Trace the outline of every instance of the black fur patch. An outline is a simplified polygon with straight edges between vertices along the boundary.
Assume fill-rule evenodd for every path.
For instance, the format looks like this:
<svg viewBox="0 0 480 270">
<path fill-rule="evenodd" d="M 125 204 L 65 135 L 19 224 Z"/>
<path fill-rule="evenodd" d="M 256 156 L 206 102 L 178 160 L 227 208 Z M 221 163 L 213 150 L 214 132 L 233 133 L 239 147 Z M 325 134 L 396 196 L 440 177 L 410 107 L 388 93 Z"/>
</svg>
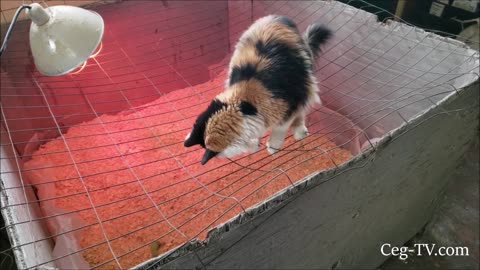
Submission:
<svg viewBox="0 0 480 270">
<path fill-rule="evenodd" d="M 194 124 L 189 138 L 184 142 L 184 146 L 189 147 L 194 145 L 199 144 L 204 148 L 205 148 L 204 134 L 207 122 L 212 115 L 228 105 L 216 99 L 214 99 L 210 104 L 207 109 L 198 116 Z"/>
<path fill-rule="evenodd" d="M 229 80 L 229 85 L 231 86 L 239 81 L 248 80 L 254 77 L 255 75 L 256 69 L 255 65 L 249 63 L 243 66 L 234 66 L 232 69 L 231 74 Z"/>
<path fill-rule="evenodd" d="M 283 24 L 298 32 L 296 24 L 289 18 L 285 16 L 278 15 L 276 16 L 276 20 L 277 20 Z"/>
<path fill-rule="evenodd" d="M 255 76 L 256 79 L 260 80 L 267 89 L 272 92 L 274 97 L 281 99 L 287 102 L 289 107 L 285 116 L 285 119 L 289 118 L 293 112 L 297 110 L 301 106 L 305 105 L 308 100 L 308 90 L 307 86 L 308 78 L 308 71 L 313 67 L 300 55 L 301 49 L 293 48 L 287 44 L 277 40 L 271 40 L 265 43 L 260 40 L 256 42 L 257 53 L 262 57 L 269 59 L 273 64 L 258 72 Z"/>
<path fill-rule="evenodd" d="M 308 45 L 315 56 L 317 55 L 320 50 L 320 46 L 324 44 L 331 38 L 333 34 L 331 30 L 326 27 L 322 25 L 316 24 L 310 26 L 307 30 L 306 35 Z"/>
<path fill-rule="evenodd" d="M 246 101 L 241 101 L 240 106 L 240 111 L 245 115 L 255 115 L 257 114 L 257 110 L 255 106 L 250 103 Z"/>
</svg>

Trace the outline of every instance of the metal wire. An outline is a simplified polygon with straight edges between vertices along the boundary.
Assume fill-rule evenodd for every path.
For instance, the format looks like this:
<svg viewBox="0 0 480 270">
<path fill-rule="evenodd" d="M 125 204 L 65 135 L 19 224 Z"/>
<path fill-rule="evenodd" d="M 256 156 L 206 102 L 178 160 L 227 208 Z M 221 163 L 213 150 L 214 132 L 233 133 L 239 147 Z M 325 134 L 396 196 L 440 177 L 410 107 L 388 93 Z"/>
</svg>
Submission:
<svg viewBox="0 0 480 270">
<path fill-rule="evenodd" d="M 409 70 L 407 70 L 402 73 L 398 75 L 397 76 L 397 77 L 401 75 L 402 74 L 406 73 Z M 366 83 L 367 82 L 369 81 L 366 81 L 362 83 L 362 85 Z M 407 55 L 408 53 L 408 52 L 413 50 L 413 48 L 406 53 Z M 427 56 L 429 55 L 425 55 L 422 59 L 426 57 Z M 373 78 L 369 78 L 369 80 L 373 80 Z M 368 67 L 367 65 L 364 69 Z M 396 77 L 392 79 L 390 80 L 392 80 L 396 78 Z M 387 50 L 386 54 L 388 52 Z M 418 42 L 417 45 L 419 44 Z M 423 87 L 418 87 L 421 88 Z M 399 87 L 401 87 L 400 85 Z M 403 87 L 405 87 L 404 85 Z M 347 104 L 346 106 L 348 106 Z M 433 70 L 433 67 L 432 68 Z M 344 82 L 345 84 L 345 81 Z"/>
<path fill-rule="evenodd" d="M 103 235 L 110 251 L 118 267 L 122 269 L 121 265 L 116 256 L 111 245 L 102 222 L 95 206 L 85 183 L 82 175 L 76 163 L 67 141 L 62 133 L 61 137 L 66 149 L 67 149 L 70 158 L 74 165 L 75 171 L 78 176 L 85 191 L 90 204 L 95 216 L 99 222 L 100 227 Z M 61 133 L 59 123 L 54 120 L 57 127 Z M 43 93 L 41 86 L 35 81 L 38 86 L 40 91 Z M 50 108 L 49 111 L 53 118 L 54 114 L 53 111 Z M 44 101 L 48 104 L 48 99 L 44 96 Z"/>
<path fill-rule="evenodd" d="M 13 30 L 16 23 L 18 17 L 22 10 L 23 11 L 25 9 L 30 9 L 32 8 L 28 5 L 26 5 L 22 4 L 17 10 L 8 29 L 3 42 L 0 48 L 0 56 L 2 55 L 5 50 L 12 31 Z"/>
<path fill-rule="evenodd" d="M 341 123 L 337 120 L 309 135 L 305 139 L 288 144 L 269 163 L 258 166 L 261 155 L 253 154 L 230 160 L 212 169 L 195 172 L 196 162 L 184 163 L 182 157 L 200 150 L 189 150 L 179 153 L 170 149 L 183 142 L 179 140 L 165 142 L 164 136 L 187 132 L 189 128 L 179 128 L 160 133 L 153 129 L 174 122 L 188 124 L 195 118 L 184 115 L 183 111 L 209 103 L 208 94 L 217 92 L 223 85 L 217 85 L 202 92 L 196 91 L 191 95 L 173 99 L 161 91 L 163 82 L 155 83 L 155 79 L 168 74 L 175 74 L 174 79 L 167 82 L 182 82 L 190 89 L 196 89 L 189 80 L 193 76 L 187 71 L 198 69 L 202 63 L 180 70 L 166 60 L 168 56 L 161 53 L 162 47 L 159 42 L 140 44 L 143 49 L 137 54 L 127 53 L 118 42 L 109 43 L 119 47 L 114 56 L 119 58 L 103 62 L 96 59 L 90 66 L 98 68 L 106 79 L 102 84 L 89 84 L 88 88 L 114 85 L 116 89 L 89 93 L 81 90 L 79 94 L 68 94 L 69 89 L 82 89 L 82 84 L 89 81 L 89 74 L 99 76 L 93 71 L 71 76 L 74 86 L 60 86 L 63 80 L 39 78 L 35 88 L 28 85 L 2 88 L 1 97 L 44 98 L 44 105 L 7 106 L 1 102 L 3 124 L 7 126 L 14 121 L 53 120 L 55 127 L 8 129 L 5 133 L 10 136 L 23 133 L 56 130 L 64 143 L 66 150 L 24 154 L 21 158 L 37 158 L 54 154 L 67 153 L 72 162 L 39 168 L 20 168 L 3 174 L 21 174 L 42 169 L 54 169 L 71 166 L 76 168 L 78 176 L 61 179 L 45 179 L 40 183 L 27 184 L 22 182 L 20 186 L 9 186 L 5 190 L 22 189 L 72 181 L 81 180 L 85 191 L 43 198 L 18 204 L 2 205 L 1 209 L 23 206 L 79 196 L 87 196 L 92 205 L 14 224 L 6 224 L 4 229 L 20 225 L 92 210 L 96 213 L 96 220 L 75 228 L 49 235 L 49 239 L 95 226 L 102 227 L 104 240 L 53 259 L 47 263 L 107 244 L 113 257 L 97 264 L 93 268 L 103 267 L 112 262 L 122 269 L 121 259 L 174 233 L 181 235 L 186 242 L 196 238 L 216 224 L 236 207 L 245 213 L 246 209 L 242 203 L 282 176 L 287 178 L 285 187 L 295 188 L 299 180 L 291 178 L 287 172 L 309 161 L 322 156 L 328 157 L 335 169 L 339 166 L 329 153 L 338 148 L 342 148 L 355 139 L 363 138 L 374 148 L 367 130 L 384 119 L 396 114 L 407 124 L 409 117 L 402 116 L 402 109 L 418 102 L 426 101 L 437 107 L 432 98 L 459 92 L 453 84 L 457 79 L 473 74 L 478 66 L 462 73 L 455 70 L 466 62 L 478 59 L 478 55 L 465 54 L 440 47 L 446 44 L 439 41 L 432 46 L 423 43 L 430 37 L 426 36 L 419 40 L 411 40 L 407 36 L 417 30 L 412 28 L 406 33 L 398 33 L 379 24 L 371 25 L 369 19 L 361 20 L 355 15 L 336 30 L 341 31 L 349 23 L 356 22 L 357 29 L 368 28 L 370 32 L 359 41 L 349 43 L 348 36 L 338 42 L 351 47 L 343 53 L 361 51 L 350 63 L 354 63 L 367 55 L 376 56 L 375 60 L 363 65 L 360 70 L 340 65 L 341 55 L 332 59 L 323 57 L 321 61 L 327 64 L 317 69 L 317 74 L 328 69 L 328 65 L 339 65 L 341 69 L 321 79 L 326 81 L 338 74 L 354 74 L 333 87 L 326 84 L 324 94 L 339 93 L 324 105 L 330 105 L 348 96 L 352 101 L 336 109 L 337 113 L 343 110 L 352 123 Z M 133 192 L 126 197 L 94 204 L 91 193 L 103 191 L 103 187 L 87 188 L 84 182 L 88 177 L 105 176 L 116 171 L 128 171 L 131 177 L 127 181 L 111 184 L 109 188 L 138 184 L 141 188 L 141 192 Z M 343 12 L 346 7 L 338 11 L 336 2 L 326 3 L 315 9 L 310 8 L 318 3 L 311 1 L 296 10 L 288 1 L 276 2 L 266 9 L 286 13 L 300 24 L 309 21 L 313 18 L 320 19 L 331 11 Z M 410 41 L 415 45 L 404 51 L 403 57 L 415 51 L 418 46 L 429 47 L 430 51 L 425 53 L 412 64 L 404 64 L 389 60 L 388 53 L 395 48 L 378 53 L 373 49 L 391 36 Z M 113 236 L 107 235 L 101 224 L 129 217 L 155 209 L 161 219 L 152 218 L 152 222 Z M 170 228 L 161 234 L 127 251 L 115 252 L 110 243 L 161 224 Z M 127 73 L 109 74 L 114 70 L 121 70 L 127 67 L 132 68 L 156 94 L 128 97 L 124 92 L 138 90 L 145 86 L 133 87 L 122 85 L 136 80 L 121 80 Z M 100 218 L 97 210 L 146 196 L 152 204 L 133 211 L 120 212 L 107 218 Z M 119 157 L 124 167 L 116 169 L 109 168 L 89 174 L 80 172 L 77 166 L 106 160 Z M 186 177 L 148 191 L 143 185 L 143 181 L 178 172 L 186 173 Z M 212 209 L 221 205 L 223 210 L 207 224 L 200 224 L 194 235 L 188 235 L 181 230 Z M 177 167 L 141 177 L 136 174 L 134 169 L 168 160 L 174 160 Z M 79 161 L 74 160 L 74 153 L 94 149 L 101 151 L 114 146 L 116 155 Z M 21 117 L 6 117 L 4 110 L 44 108 L 50 112 L 50 116 Z M 102 145 L 89 145 L 76 149 L 70 149 L 68 140 L 79 138 L 94 138 L 98 136 L 107 136 L 109 143 Z M 192 181 L 198 186 L 157 202 L 152 197 L 156 192 L 164 191 Z M 166 158 L 132 164 L 126 158 L 136 154 L 152 152 L 164 149 L 168 154 Z M 166 215 L 160 208 L 193 194 L 201 194 L 202 190 L 209 193 Z M 128 153 L 121 153 L 120 146 L 152 139 L 158 142 L 159 146 Z M 99 126 L 103 132 L 76 136 L 64 136 L 61 129 Z M 420 70 L 414 66 L 437 51 L 446 51 L 446 55 L 427 70 Z M 437 77 L 424 78 L 419 77 L 402 85 L 394 84 L 396 79 L 406 75 L 412 71 L 422 72 L 422 76 L 442 75 L 446 80 L 436 83 Z M 69 116 L 95 117 L 100 123 L 84 123 L 60 126 L 61 119 Z M 355 131 L 355 136 L 333 148 L 324 148 L 326 142 L 318 143 L 321 138 L 333 140 L 345 133 Z M 51 111 L 72 106 L 88 107 L 92 113 L 58 115 Z M 234 164 L 237 169 L 204 183 L 198 179 L 220 168 L 225 168 Z M 454 55 L 463 56 L 464 60 L 443 73 L 434 70 Z M 62 97 L 82 97 L 86 103 L 68 104 L 52 104 L 48 98 Z M 123 120 L 104 121 L 99 117 L 105 113 L 114 113 L 130 112 L 133 117 Z M 177 114 L 178 119 L 158 124 L 147 123 L 148 117 Z M 382 71 L 370 77 L 362 73 L 382 60 L 390 61 L 390 65 L 382 66 Z M 146 135 L 132 138 L 125 141 L 117 141 L 112 135 L 123 134 L 130 131 L 141 131 Z M 122 102 L 128 104 L 127 108 L 98 112 L 96 106 Z M 120 99 L 95 102 L 89 97 L 110 93 L 121 93 Z M 386 82 L 376 78 L 394 66 L 403 69 Z M 368 48 L 362 48 L 361 43 L 373 35 L 387 31 L 382 38 Z M 108 124 L 115 123 L 130 123 L 142 123 L 137 127 L 120 130 L 110 130 Z M 357 76 L 364 78 L 357 88 L 345 92 L 339 90 Z M 49 138 L 25 141 L 14 141 L 0 145 L 14 148 L 14 145 L 49 142 Z M 145 108 L 157 108 L 161 104 L 169 106 L 170 110 L 145 115 L 140 113 Z M 177 224 L 172 223 L 172 219 L 192 209 L 200 209 L 193 215 Z M 224 177 L 237 174 L 236 178 L 229 183 L 234 189 L 225 186 L 218 189 L 214 188 Z M 160 103 L 153 103 L 137 107 L 131 102 L 160 97 L 164 100 Z M 222 47 L 215 44 L 215 33 L 211 33 L 211 46 L 205 53 L 214 53 Z M 357 90 L 372 83 L 380 86 L 360 95 L 355 94 Z M 250 10 L 233 17 L 249 24 L 253 18 L 248 16 Z M 102 67 L 108 62 L 123 61 L 121 67 L 110 69 Z M 352 127 L 369 118 L 373 119 L 370 124 L 360 129 Z M 153 70 L 143 69 L 139 65 L 159 61 Z M 179 106 L 180 102 L 196 96 L 197 102 Z M 23 88 L 27 94 L 4 93 L 4 89 L 15 91 Z M 334 115 L 325 114 L 321 119 L 308 124 L 313 126 Z M 151 58 L 143 62 L 136 59 L 146 52 Z M 45 240 L 32 238 L 32 242 L 13 246 L 15 248 Z M 20 159 L 16 152 L 14 157 L 1 157 L 2 160 Z M 446 89 L 433 94 L 426 94 L 433 89 Z M 322 53 L 327 54 L 335 49 L 335 44 Z M 203 266 L 208 265 L 198 254 L 197 258 Z M 325 20 L 326 25 L 335 20 L 337 16 L 331 16 L 330 20 Z M 327 12 L 317 17 L 316 13 L 326 8 Z M 243 197 L 237 197 L 243 191 L 251 187 Z M 196 22 L 187 22 L 182 26 L 189 27 Z M 131 29 L 145 27 L 146 25 L 133 25 Z M 373 157 L 360 167 L 373 163 Z M 53 90 L 44 89 L 43 81 Z M 228 199 L 233 201 L 227 205 L 221 204 Z M 363 107 L 355 104 L 359 102 L 367 102 Z M 179 33 L 179 37 L 188 35 L 192 33 Z M 40 91 L 40 95 L 34 95 L 30 92 Z M 305 152 L 312 152 L 312 156 L 305 156 Z M 157 23 L 169 21 L 161 18 Z M 166 73 L 156 72 L 166 68 Z M 32 74 L 33 81 L 39 74 Z M 287 163 L 293 160 L 293 164 L 287 167 Z M 188 13 L 199 15 L 200 11 Z M 230 34 L 239 34 L 243 29 Z M 371 94 L 382 94 L 372 98 Z M 182 61 L 197 58 L 193 56 Z M 311 114 L 320 112 L 315 109 Z M 205 31 L 205 27 L 196 31 Z M 194 51 L 194 47 L 185 51 Z M 107 59 L 108 53 L 102 55 Z M 155 14 L 156 10 L 147 13 Z M 228 30 L 228 25 L 222 29 Z"/>
</svg>

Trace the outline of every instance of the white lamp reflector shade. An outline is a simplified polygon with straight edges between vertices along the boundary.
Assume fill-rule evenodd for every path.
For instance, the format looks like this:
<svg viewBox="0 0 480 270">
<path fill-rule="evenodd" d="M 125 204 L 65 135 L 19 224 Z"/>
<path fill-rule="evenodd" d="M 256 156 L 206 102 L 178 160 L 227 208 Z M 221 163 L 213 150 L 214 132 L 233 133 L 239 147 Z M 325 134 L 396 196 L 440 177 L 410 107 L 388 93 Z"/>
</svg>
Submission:
<svg viewBox="0 0 480 270">
<path fill-rule="evenodd" d="M 104 23 L 102 17 L 97 13 L 82 8 L 70 6 L 55 6 L 44 9 L 38 4 L 29 5 L 32 7 L 27 13 L 32 20 L 30 31 L 30 45 L 35 64 L 39 72 L 48 76 L 54 76 L 63 75 L 73 70 L 84 63 L 96 49 L 100 43 L 104 32 Z"/>
</svg>

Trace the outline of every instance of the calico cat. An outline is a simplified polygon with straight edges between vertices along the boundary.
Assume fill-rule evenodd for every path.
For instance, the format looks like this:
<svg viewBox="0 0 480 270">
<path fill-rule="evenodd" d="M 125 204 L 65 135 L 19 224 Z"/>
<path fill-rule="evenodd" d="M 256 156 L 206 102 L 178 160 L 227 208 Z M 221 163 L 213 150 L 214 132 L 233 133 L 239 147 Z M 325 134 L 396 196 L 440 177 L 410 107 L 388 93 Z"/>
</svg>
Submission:
<svg viewBox="0 0 480 270">
<path fill-rule="evenodd" d="M 231 157 L 247 152 L 254 152 L 258 150 L 260 139 L 268 129 L 273 128 L 267 143 L 267 150 L 271 155 L 280 150 L 289 127 L 291 126 L 293 135 L 298 140 L 308 135 L 308 131 L 305 125 L 305 113 L 315 103 L 321 103 L 318 93 L 317 81 L 313 73 L 313 67 L 314 60 L 320 50 L 320 45 L 324 44 L 331 36 L 332 32 L 324 26 L 316 24 L 310 25 L 302 36 L 293 21 L 287 17 L 276 15 L 269 15 L 254 22 L 240 37 L 230 61 L 228 77 L 225 86 L 225 91 L 216 96 L 205 111 L 199 115 L 194 124 L 191 132 L 185 137 L 184 146 L 189 147 L 199 144 L 206 149 L 200 164 L 204 164 L 214 157 Z"/>
</svg>

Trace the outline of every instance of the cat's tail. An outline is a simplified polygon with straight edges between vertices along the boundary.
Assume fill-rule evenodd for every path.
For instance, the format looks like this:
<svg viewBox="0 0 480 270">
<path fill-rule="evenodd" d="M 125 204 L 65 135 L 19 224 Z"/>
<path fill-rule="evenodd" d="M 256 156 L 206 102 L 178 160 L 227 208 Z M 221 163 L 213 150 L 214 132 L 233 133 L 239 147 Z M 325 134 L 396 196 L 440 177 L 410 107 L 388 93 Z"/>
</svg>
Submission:
<svg viewBox="0 0 480 270">
<path fill-rule="evenodd" d="M 333 34 L 332 31 L 325 26 L 320 24 L 311 24 L 313 25 L 309 25 L 303 35 L 303 37 L 306 43 L 309 47 L 313 55 L 313 57 L 316 57 L 320 51 L 320 46 L 326 43 L 330 38 Z"/>
</svg>

